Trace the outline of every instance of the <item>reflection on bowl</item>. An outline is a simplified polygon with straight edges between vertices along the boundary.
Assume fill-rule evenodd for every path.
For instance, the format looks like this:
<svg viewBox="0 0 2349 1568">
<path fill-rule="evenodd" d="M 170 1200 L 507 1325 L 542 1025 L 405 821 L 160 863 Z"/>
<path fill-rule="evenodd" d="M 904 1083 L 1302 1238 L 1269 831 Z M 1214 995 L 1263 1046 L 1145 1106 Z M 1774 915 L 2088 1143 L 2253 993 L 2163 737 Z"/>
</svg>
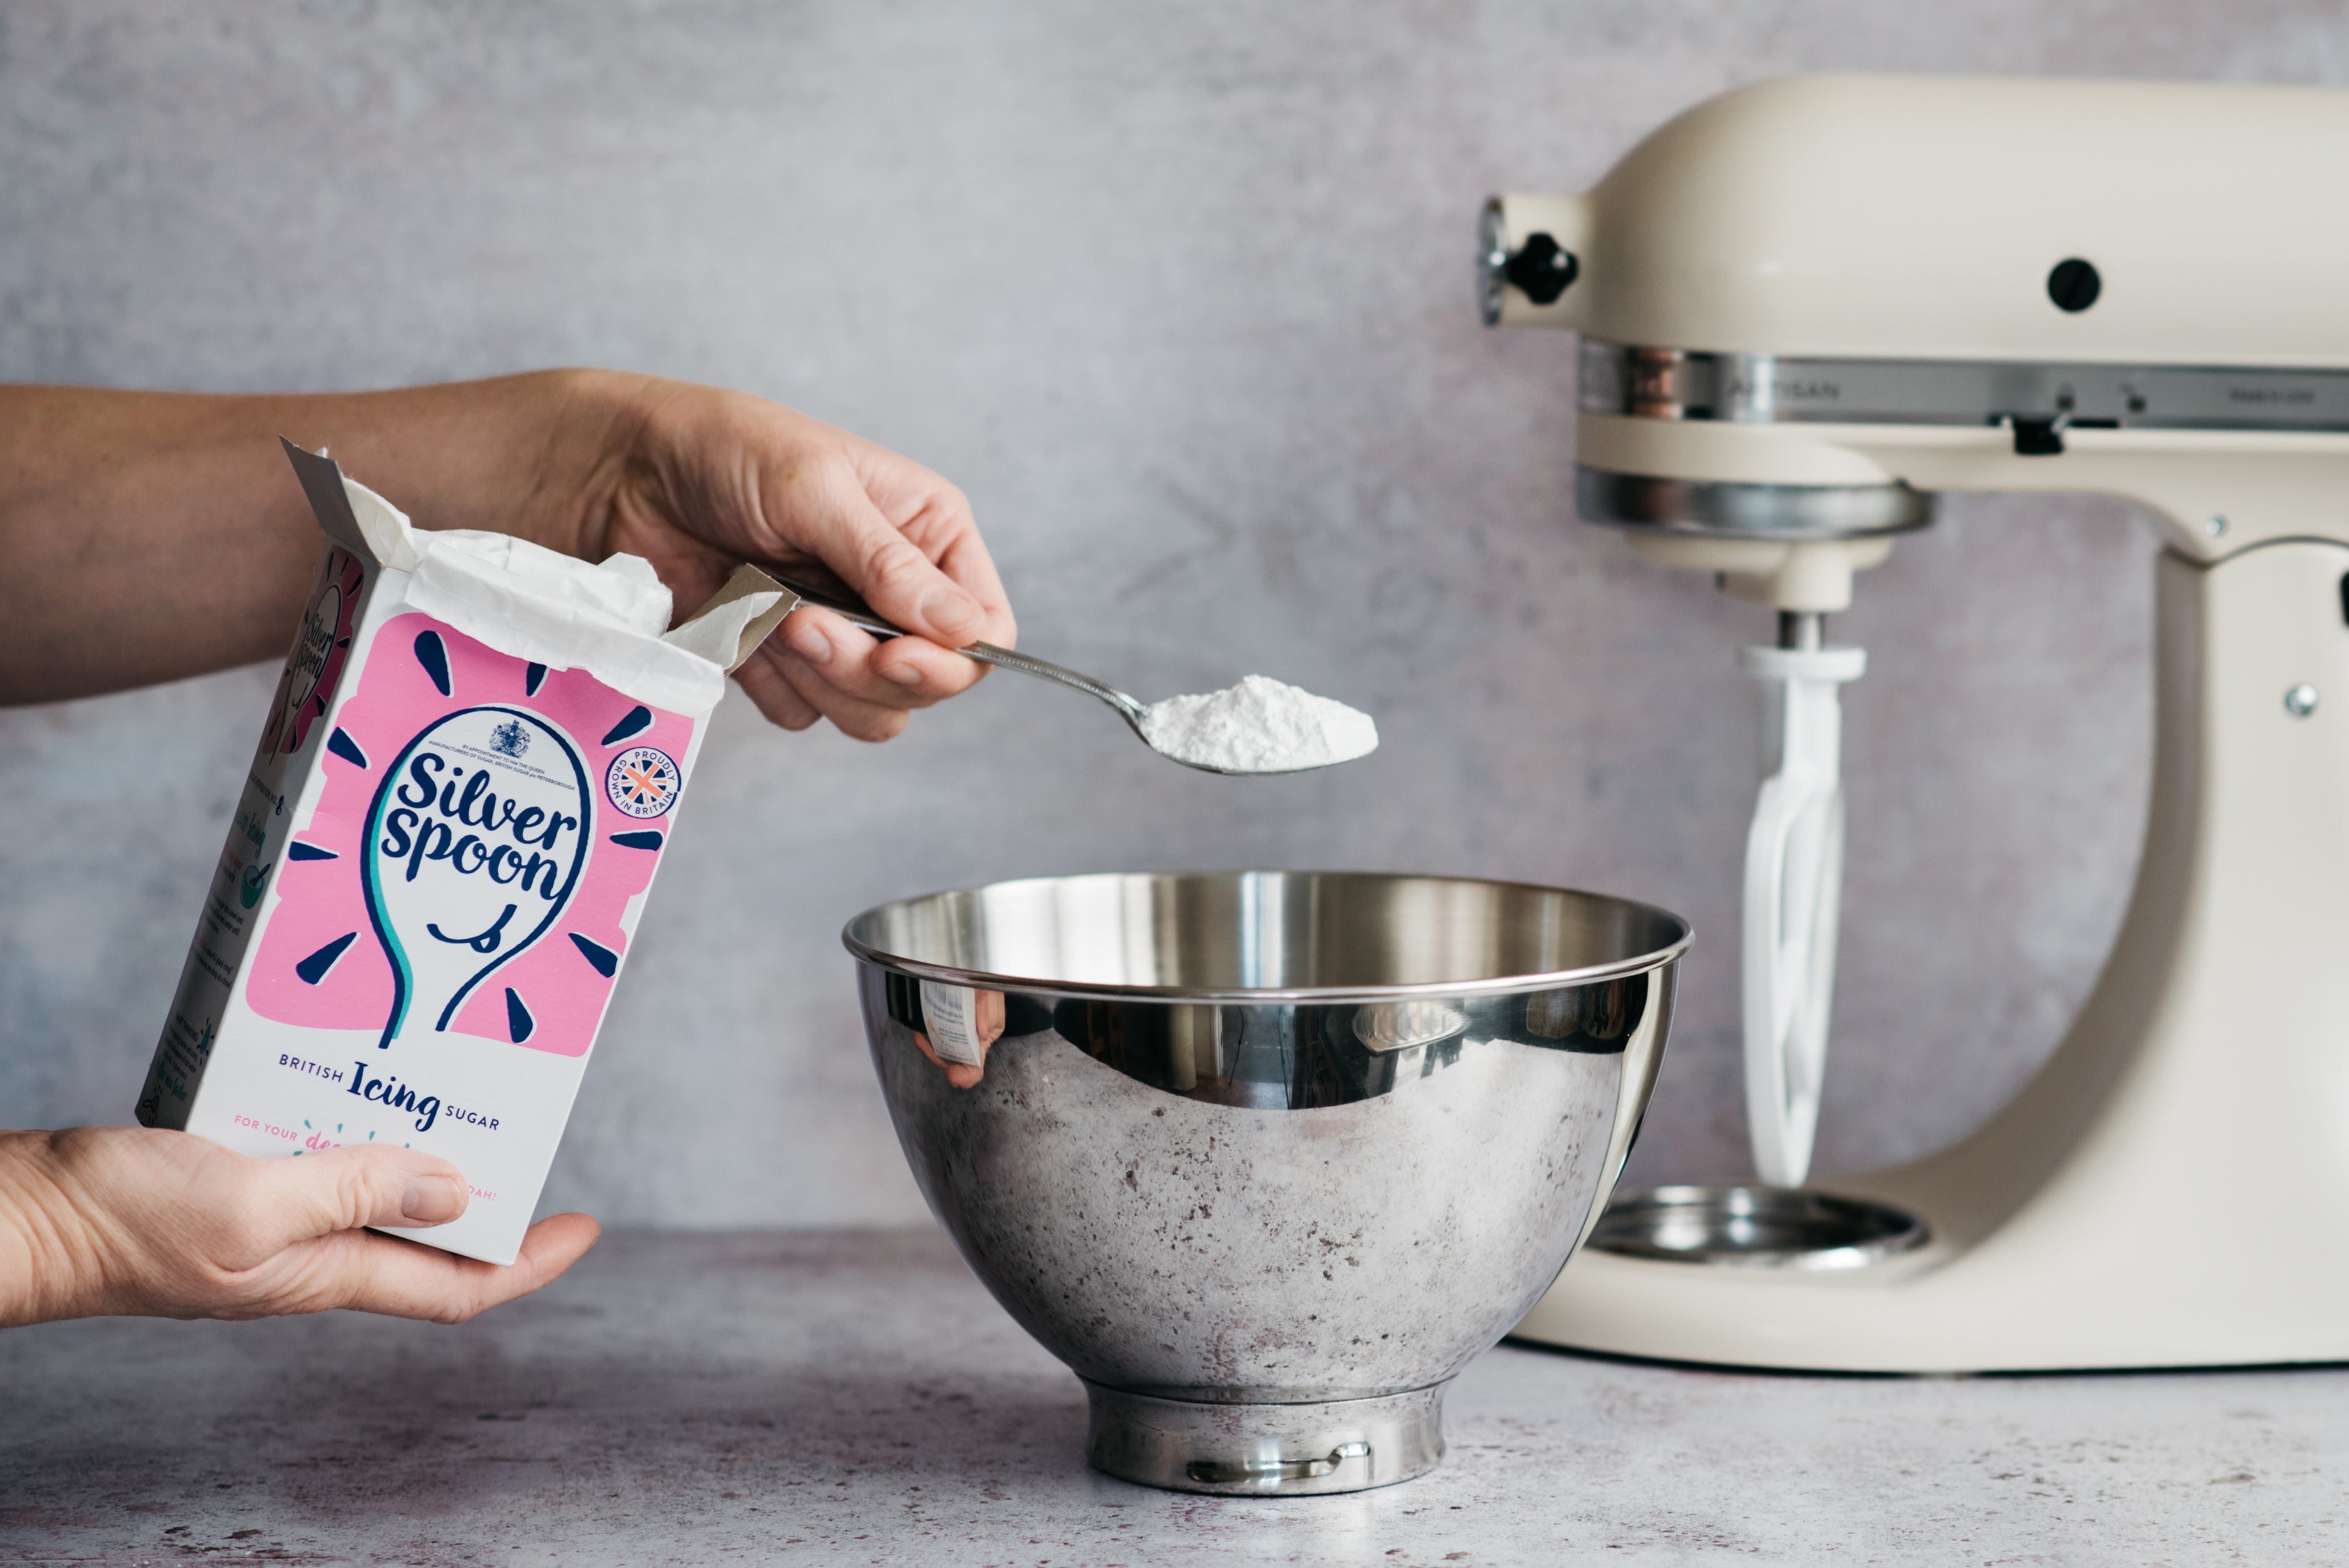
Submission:
<svg viewBox="0 0 2349 1568">
<path fill-rule="evenodd" d="M 1465 1012 L 1440 1002 L 1421 1000 L 1363 1004 L 1356 1009 L 1351 1026 L 1355 1037 L 1372 1051 L 1386 1052 L 1434 1044 L 1463 1033 L 1469 1023 Z"/>
<path fill-rule="evenodd" d="M 1552 1282 L 1614 1183 L 1664 1045 L 1685 924 L 1662 910 L 1592 894 L 1460 879 L 1321 872 L 1077 877 L 1009 883 L 882 906 L 851 922 L 871 1049 L 900 1139 L 929 1203 L 999 1302 L 1086 1381 L 1092 1406 L 1092 1461 L 1112 1475 L 1200 1491 L 1278 1493 L 1350 1490 L 1406 1479 L 1437 1462 L 1443 1385 L 1515 1323 Z M 944 986 L 1000 994 L 1003 1026 L 973 1087 L 957 1088 L 923 1044 L 930 1015 L 974 1012 Z"/>
</svg>

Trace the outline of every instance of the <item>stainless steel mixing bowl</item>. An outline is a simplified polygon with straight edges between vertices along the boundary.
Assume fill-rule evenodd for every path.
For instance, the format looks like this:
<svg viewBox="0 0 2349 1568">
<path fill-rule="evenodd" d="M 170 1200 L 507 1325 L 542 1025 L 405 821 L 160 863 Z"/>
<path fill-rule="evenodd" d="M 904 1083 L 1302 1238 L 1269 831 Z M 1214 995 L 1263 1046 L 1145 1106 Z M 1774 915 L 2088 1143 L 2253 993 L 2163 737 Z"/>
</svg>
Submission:
<svg viewBox="0 0 2349 1568">
<path fill-rule="evenodd" d="M 1092 1464 L 1111 1474 L 1159 1486 L 1221 1493 L 1341 1492 L 1409 1479 L 1439 1461 L 1443 1386 L 1516 1323 L 1547 1289 L 1597 1216 L 1620 1169 L 1665 1042 L 1686 922 L 1653 907 L 1591 894 L 1483 880 L 1347 873 L 1241 872 L 1043 877 L 934 895 L 872 909 L 848 924 L 872 1053 L 900 1140 L 927 1200 L 999 1302 L 1087 1384 Z M 975 1085 L 957 1088 L 933 1054 L 972 1033 L 994 1037 Z"/>
</svg>

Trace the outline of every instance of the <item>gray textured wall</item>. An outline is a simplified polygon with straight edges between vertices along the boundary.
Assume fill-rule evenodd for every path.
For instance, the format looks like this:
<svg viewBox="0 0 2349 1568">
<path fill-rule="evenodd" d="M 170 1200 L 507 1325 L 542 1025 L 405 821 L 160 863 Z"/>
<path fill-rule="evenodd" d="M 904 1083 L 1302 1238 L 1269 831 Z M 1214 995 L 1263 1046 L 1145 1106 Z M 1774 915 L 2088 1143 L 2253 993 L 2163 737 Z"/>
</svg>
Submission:
<svg viewBox="0 0 2349 1568">
<path fill-rule="evenodd" d="M 1636 1162 L 1643 1178 L 1741 1170 L 1733 923 L 1754 725 L 1734 648 L 1766 633 L 1761 616 L 1569 519 L 1569 338 L 1479 331 L 1467 285 L 1473 213 L 1493 188 L 1578 189 L 1656 120 L 1737 81 L 1813 67 L 2338 80 L 2349 66 L 2349 10 L 2280 0 L 1451 4 L 273 4 L 8 0 L 0 21 L 0 378 L 213 389 L 357 388 L 593 361 L 735 384 L 807 409 L 930 462 L 972 494 L 1019 601 L 1025 645 L 1156 696 L 1267 670 L 1374 711 L 1387 740 L 1375 758 L 1325 777 L 1237 784 L 1157 764 L 1106 716 L 1055 691 L 999 678 L 885 749 L 767 731 L 739 703 L 723 711 L 549 1191 L 625 1224 L 833 1223 L 918 1214 L 862 1052 L 838 925 L 873 900 L 980 878 L 1089 868 L 1324 864 L 1514 875 L 1645 896 L 1696 921 L 1682 1021 Z M 1854 864 L 1822 1168 L 1849 1168 L 1935 1147 L 1985 1116 L 2052 1045 L 2114 933 L 2144 811 L 2151 531 L 2118 504 L 1960 501 L 1873 577 L 1838 634 L 1870 648 L 1871 674 L 1847 696 Z M 0 1124 L 125 1120 L 271 683 L 255 669 L 145 693 L 0 715 L 0 782 L 16 824 L 0 854 Z"/>
</svg>

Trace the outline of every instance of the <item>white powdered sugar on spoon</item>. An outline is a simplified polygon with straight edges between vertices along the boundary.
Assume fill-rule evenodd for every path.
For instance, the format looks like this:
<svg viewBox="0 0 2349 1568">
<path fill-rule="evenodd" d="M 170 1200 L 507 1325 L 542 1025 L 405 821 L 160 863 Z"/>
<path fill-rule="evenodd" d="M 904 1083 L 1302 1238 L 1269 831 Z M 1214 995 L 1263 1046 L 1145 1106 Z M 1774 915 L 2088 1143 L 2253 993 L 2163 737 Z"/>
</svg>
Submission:
<svg viewBox="0 0 2349 1568">
<path fill-rule="evenodd" d="M 1079 691 L 1115 711 L 1136 734 L 1158 754 L 1188 766 L 1231 774 L 1282 774 L 1325 767 L 1361 758 L 1378 747 L 1378 733 L 1371 717 L 1340 703 L 1259 675 L 1250 675 L 1233 687 L 1213 693 L 1181 696 L 1148 705 L 1097 679 L 1027 654 L 978 641 L 956 650 L 980 663 L 1010 670 Z M 880 638 L 905 635 L 901 628 L 840 590 L 814 588 L 779 576 L 772 579 L 792 596 L 792 610 L 804 604 L 823 608 Z"/>
<path fill-rule="evenodd" d="M 1323 767 L 1357 759 L 1374 750 L 1379 743 L 1375 722 L 1368 715 L 1339 702 L 1260 675 L 1250 675 L 1231 688 L 1207 694 L 1179 696 L 1148 705 L 1140 715 L 1137 728 L 1154 750 L 1189 765 L 1233 774 L 1282 773 Z"/>
</svg>

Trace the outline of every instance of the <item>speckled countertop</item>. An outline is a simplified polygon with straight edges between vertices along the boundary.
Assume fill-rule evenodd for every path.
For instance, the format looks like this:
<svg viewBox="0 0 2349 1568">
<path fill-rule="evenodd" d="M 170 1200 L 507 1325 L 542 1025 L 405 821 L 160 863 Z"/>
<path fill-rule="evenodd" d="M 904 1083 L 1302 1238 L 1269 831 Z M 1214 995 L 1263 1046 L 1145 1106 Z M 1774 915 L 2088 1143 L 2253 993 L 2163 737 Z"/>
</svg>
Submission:
<svg viewBox="0 0 2349 1568">
<path fill-rule="evenodd" d="M 1154 1491 L 1101 1478 L 1083 1467 L 1084 1402 L 1077 1383 L 1002 1314 L 935 1234 L 615 1236 L 553 1289 L 454 1330 L 344 1314 L 241 1325 L 99 1320 L 0 1334 L 0 1563 L 697 1563 L 717 1562 L 967 1564 L 1673 1563 L 1730 1553 L 1765 1563 L 2349 1563 L 2349 1373 L 2338 1371 L 1907 1381 L 1744 1376 L 1612 1363 L 1504 1345 L 1461 1377 L 1449 1406 L 1450 1458 L 1434 1475 L 1393 1489 L 1330 1499 L 1224 1501 Z"/>
</svg>

